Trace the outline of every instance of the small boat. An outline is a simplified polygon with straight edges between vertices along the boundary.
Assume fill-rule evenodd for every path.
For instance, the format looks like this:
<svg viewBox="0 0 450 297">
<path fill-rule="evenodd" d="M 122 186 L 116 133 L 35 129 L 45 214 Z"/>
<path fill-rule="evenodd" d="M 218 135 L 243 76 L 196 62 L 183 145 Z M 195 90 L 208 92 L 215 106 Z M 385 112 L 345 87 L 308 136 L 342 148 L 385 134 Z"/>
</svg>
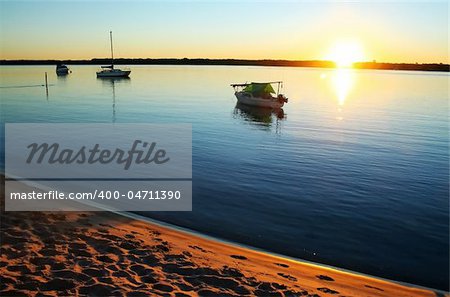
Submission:
<svg viewBox="0 0 450 297">
<path fill-rule="evenodd" d="M 280 81 L 273 82 L 259 83 L 254 82 L 242 84 L 231 84 L 235 91 L 235 95 L 239 103 L 251 106 L 263 107 L 277 109 L 283 107 L 284 104 L 288 102 L 288 99 L 284 95 L 279 93 L 280 87 L 283 83 Z M 272 84 L 278 84 L 277 92 L 273 89 Z M 276 93 L 276 96 L 271 95 Z"/>
<path fill-rule="evenodd" d="M 112 39 L 112 31 L 110 31 L 110 37 L 111 57 L 111 65 L 103 66 L 101 66 L 102 70 L 97 72 L 97 77 L 117 78 L 118 77 L 128 77 L 132 71 L 127 69 L 123 70 L 122 69 L 114 68 L 113 44 Z"/>
<path fill-rule="evenodd" d="M 57 64 L 56 69 L 56 74 L 59 75 L 67 75 L 69 73 L 69 69 L 66 65 L 62 64 Z"/>
</svg>

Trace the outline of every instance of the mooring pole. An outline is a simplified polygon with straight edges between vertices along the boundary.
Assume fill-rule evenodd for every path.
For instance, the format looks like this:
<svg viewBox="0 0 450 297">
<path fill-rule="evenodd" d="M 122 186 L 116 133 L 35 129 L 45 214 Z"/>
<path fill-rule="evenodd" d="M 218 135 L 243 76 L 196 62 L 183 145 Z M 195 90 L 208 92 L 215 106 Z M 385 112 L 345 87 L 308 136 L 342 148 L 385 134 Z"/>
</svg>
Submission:
<svg viewBox="0 0 450 297">
<path fill-rule="evenodd" d="M 48 83 L 47 76 L 47 72 L 45 72 L 45 95 L 46 93 L 48 97 Z"/>
<path fill-rule="evenodd" d="M 48 83 L 47 72 L 45 72 L 45 80 L 46 94 L 48 97 Z"/>
</svg>

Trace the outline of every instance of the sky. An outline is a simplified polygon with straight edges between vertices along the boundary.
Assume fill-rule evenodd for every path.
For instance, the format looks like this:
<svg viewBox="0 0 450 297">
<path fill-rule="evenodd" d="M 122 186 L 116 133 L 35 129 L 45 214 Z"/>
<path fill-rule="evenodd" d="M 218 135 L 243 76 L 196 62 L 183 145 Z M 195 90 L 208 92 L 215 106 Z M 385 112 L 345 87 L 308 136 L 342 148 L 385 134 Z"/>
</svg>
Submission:
<svg viewBox="0 0 450 297">
<path fill-rule="evenodd" d="M 356 48 L 344 45 L 356 44 L 359 52 L 353 58 L 365 61 L 419 63 L 449 63 L 449 49 L 448 24 L 449 6 L 448 1 L 439 2 L 345 1 L 314 2 L 310 1 L 186 1 L 180 2 L 166 1 L 5 1 L 0 0 L 0 59 L 91 59 L 97 57 L 109 57 L 109 30 L 113 31 L 115 57 L 128 58 L 212 58 L 322 60 L 331 57 L 338 46 L 343 44 L 343 52 Z"/>
</svg>

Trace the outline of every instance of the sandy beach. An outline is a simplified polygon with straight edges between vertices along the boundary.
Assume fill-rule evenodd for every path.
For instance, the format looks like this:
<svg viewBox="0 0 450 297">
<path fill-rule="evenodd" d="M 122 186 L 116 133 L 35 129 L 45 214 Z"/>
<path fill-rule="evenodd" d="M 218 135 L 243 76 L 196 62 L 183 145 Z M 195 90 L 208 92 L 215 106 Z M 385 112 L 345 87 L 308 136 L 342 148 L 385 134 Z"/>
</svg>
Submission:
<svg viewBox="0 0 450 297">
<path fill-rule="evenodd" d="M 2 211 L 1 220 L 0 296 L 285 296 L 445 296 L 439 292 L 413 287 L 280 257 L 230 244 L 159 225 L 108 212 L 79 213 L 7 212 Z"/>
</svg>

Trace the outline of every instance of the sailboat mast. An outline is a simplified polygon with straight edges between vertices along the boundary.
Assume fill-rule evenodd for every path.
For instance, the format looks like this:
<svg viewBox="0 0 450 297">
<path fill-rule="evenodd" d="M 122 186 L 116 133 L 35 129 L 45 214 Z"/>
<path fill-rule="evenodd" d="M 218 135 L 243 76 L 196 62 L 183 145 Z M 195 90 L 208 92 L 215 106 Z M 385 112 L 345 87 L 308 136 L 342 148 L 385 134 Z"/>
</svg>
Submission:
<svg viewBox="0 0 450 297">
<path fill-rule="evenodd" d="M 110 40 L 111 54 L 112 60 L 111 59 L 112 70 L 114 67 L 114 63 L 113 48 L 112 35 L 112 31 L 110 31 Z"/>
</svg>

